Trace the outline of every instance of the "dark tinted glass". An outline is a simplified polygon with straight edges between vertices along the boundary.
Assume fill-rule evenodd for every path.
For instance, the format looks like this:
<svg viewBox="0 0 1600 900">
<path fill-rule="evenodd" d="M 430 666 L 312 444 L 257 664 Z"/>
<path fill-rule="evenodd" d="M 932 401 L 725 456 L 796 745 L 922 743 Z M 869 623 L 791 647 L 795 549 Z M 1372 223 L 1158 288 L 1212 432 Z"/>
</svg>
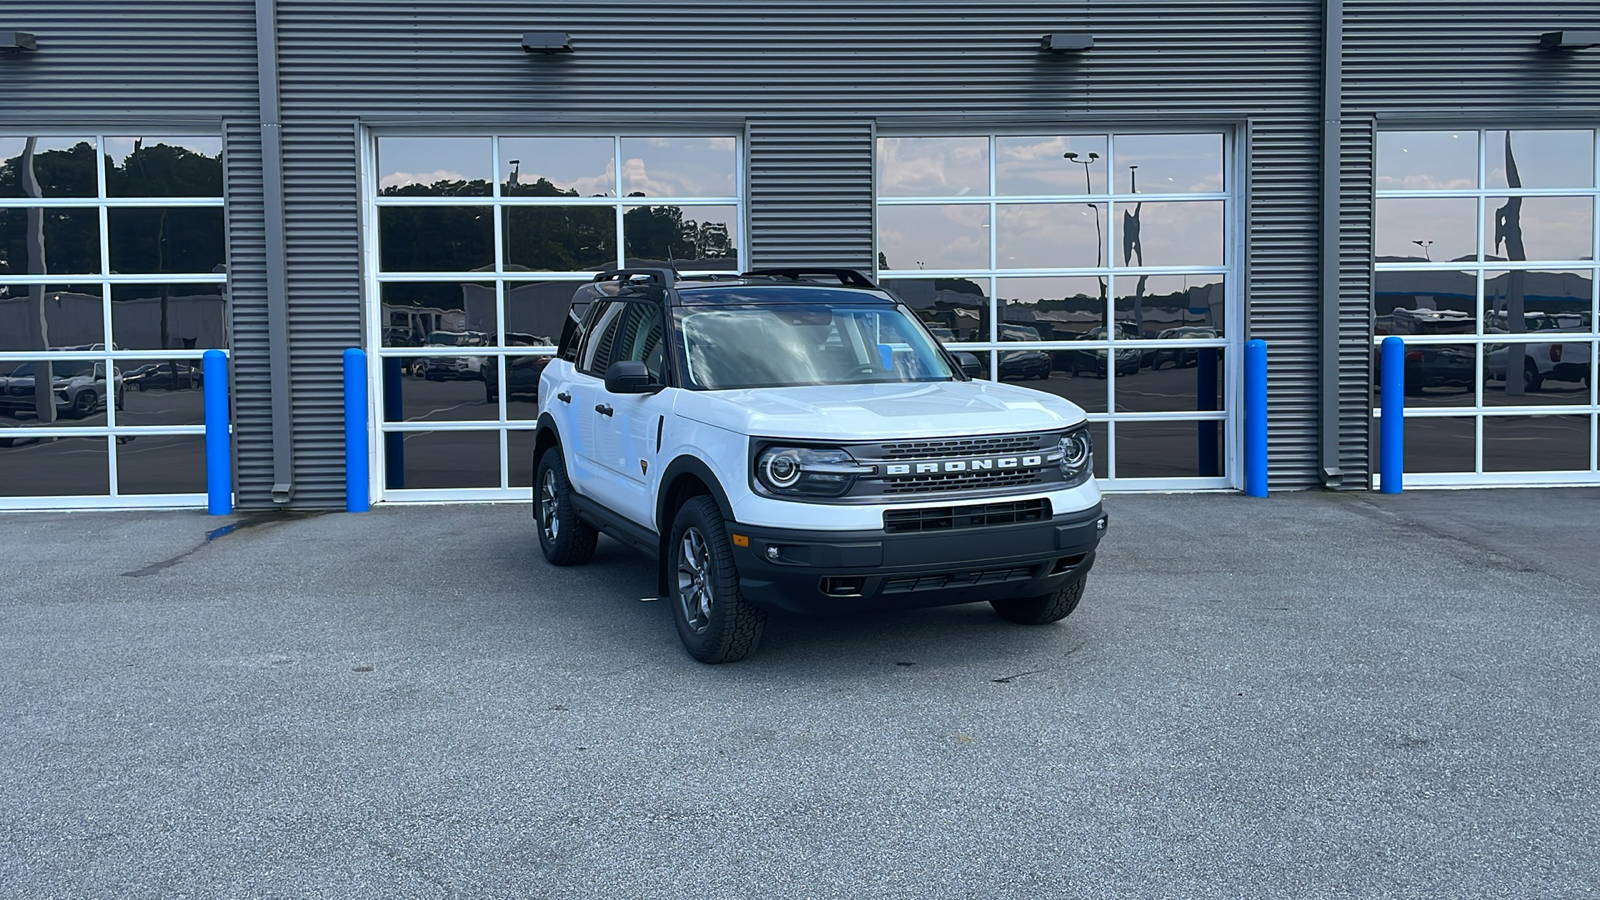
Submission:
<svg viewBox="0 0 1600 900">
<path fill-rule="evenodd" d="M 382 339 L 384 347 L 406 347 L 427 348 L 435 352 L 454 352 L 464 348 L 492 345 L 497 341 L 498 329 L 496 290 L 493 282 L 385 282 L 380 286 L 383 321 Z"/>
<path fill-rule="evenodd" d="M 5 429 L 0 420 L 0 496 L 19 497 L 109 494 L 109 455 L 107 438 L 98 436 L 49 440 L 30 439 Z"/>
<path fill-rule="evenodd" d="M 108 213 L 110 263 L 113 271 L 122 274 L 209 273 L 224 271 L 225 246 L 224 210 L 219 208 L 110 208 Z"/>
<path fill-rule="evenodd" d="M 1101 413 L 1106 411 L 1108 382 L 1085 372 L 1073 376 L 1068 370 L 1071 351 L 1043 351 L 1049 356 L 1052 367 L 1048 377 L 1038 380 L 1026 380 L 1019 382 L 1025 386 L 1061 397 L 1074 403 L 1087 412 Z M 1001 351 L 1002 355 L 1010 351 Z"/>
<path fill-rule="evenodd" d="M 379 137 L 378 142 L 379 196 L 485 196 L 491 194 L 491 140 L 486 137 Z"/>
<path fill-rule="evenodd" d="M 555 346 L 561 339 L 572 304 L 573 295 L 581 283 L 573 281 L 549 281 L 545 282 L 508 282 L 504 285 L 507 346 Z"/>
<path fill-rule="evenodd" d="M 1031 327 L 1044 341 L 1068 341 L 1086 331 L 1104 324 L 1109 276 L 1096 277 L 1080 277 L 1002 278 L 997 281 L 997 293 L 1001 303 L 1002 323 Z"/>
<path fill-rule="evenodd" d="M 422 356 L 411 359 L 405 377 L 385 379 L 384 421 L 433 422 L 498 420 L 498 404 L 492 401 L 484 376 L 490 367 L 485 356 Z"/>
<path fill-rule="evenodd" d="M 153 425 L 204 425 L 203 365 L 201 359 L 183 358 L 157 361 L 145 359 L 120 359 L 115 362 L 121 381 L 122 404 L 117 413 L 118 425 L 148 426 Z M 147 443 L 141 447 L 154 446 Z"/>
<path fill-rule="evenodd" d="M 0 283 L 0 351 L 25 351 L 99 344 L 104 342 L 104 316 L 101 287 L 97 284 L 57 285 L 9 285 Z M 42 309 L 46 331 L 42 332 L 38 329 L 39 314 Z M 8 365 L 0 362 L 0 369 Z"/>
<path fill-rule="evenodd" d="M 1116 427 L 1116 478 L 1128 478 L 1217 477 L 1223 474 L 1225 422 L 1217 421 L 1165 421 L 1161 422 L 1117 422 Z"/>
<path fill-rule="evenodd" d="M 102 270 L 100 258 L 100 232 L 98 212 L 94 209 L 28 209 L 17 207 L 0 207 L 0 275 L 55 274 L 100 274 Z"/>
<path fill-rule="evenodd" d="M 116 378 L 116 388 L 109 391 L 104 360 L 66 359 L 54 357 L 20 362 L 0 362 L 0 422 L 0 427 L 11 426 L 37 427 L 105 426 L 108 392 L 114 397 L 121 384 L 120 378 Z"/>
<path fill-rule="evenodd" d="M 1407 473 L 1466 473 L 1475 471 L 1475 420 L 1470 417 L 1411 417 L 1406 419 L 1404 429 L 1405 456 L 1403 461 Z M 1373 428 L 1375 458 L 1381 452 L 1381 428 Z"/>
<path fill-rule="evenodd" d="M 1483 456 L 1485 472 L 1542 471 L 1588 471 L 1590 467 L 1591 420 L 1589 416 L 1485 416 L 1483 422 Z"/>
<path fill-rule="evenodd" d="M 535 271 L 569 271 L 596 270 L 617 264 L 616 212 L 613 207 L 581 207 L 527 206 L 505 208 L 502 232 L 507 269 L 523 269 Z"/>
<path fill-rule="evenodd" d="M 163 284 L 135 285 L 117 284 L 112 286 L 112 316 L 113 340 L 119 349 L 142 350 L 224 348 L 228 346 L 226 301 L 223 284 Z"/>
<path fill-rule="evenodd" d="M 929 328 L 935 338 L 946 344 L 989 341 L 991 312 L 986 278 L 904 278 L 888 280 L 883 283 L 897 294 Z"/>
<path fill-rule="evenodd" d="M 1476 272 L 1439 270 L 1435 271 L 1379 271 L 1375 273 L 1375 335 L 1401 335 L 1472 334 L 1476 331 L 1478 276 Z"/>
<path fill-rule="evenodd" d="M 504 390 L 507 419 L 514 420 L 536 420 L 539 412 L 538 399 L 539 382 L 544 369 L 554 357 L 548 354 L 519 356 L 509 355 L 501 359 L 489 358 L 486 373 L 487 382 L 496 391 Z M 504 382 L 500 380 L 502 367 Z"/>
<path fill-rule="evenodd" d="M 429 206 L 425 207 L 381 207 L 377 210 L 381 269 L 388 272 L 467 272 L 490 269 L 494 266 L 493 210 L 486 206 Z"/>
<path fill-rule="evenodd" d="M 1547 340 L 1547 341 L 1491 343 L 1484 347 L 1485 382 L 1483 392 L 1485 406 L 1588 405 L 1591 401 L 1591 393 L 1587 382 L 1590 377 L 1594 343 L 1586 340 L 1574 341 Z"/>
<path fill-rule="evenodd" d="M 1118 273 L 1115 279 L 1115 318 L 1119 325 L 1114 334 L 1115 339 L 1156 339 L 1182 341 L 1213 339 L 1226 334 L 1227 310 L 1224 277 L 1219 274 L 1142 276 L 1129 273 Z"/>
<path fill-rule="evenodd" d="M 204 493 L 206 489 L 205 455 L 204 436 L 141 435 L 119 441 L 117 448 L 118 490 L 121 494 L 159 494 Z"/>
<path fill-rule="evenodd" d="M 0 137 L 0 198 L 36 197 L 41 198 L 76 197 L 93 198 L 99 194 L 95 168 L 97 155 L 92 138 L 54 137 Z"/>
<path fill-rule="evenodd" d="M 1183 347 L 1175 342 L 1171 348 L 1137 351 L 1149 365 L 1132 374 L 1118 374 L 1115 380 L 1117 412 L 1209 411 L 1222 409 L 1225 383 L 1223 349 L 1215 347 Z"/>
<path fill-rule="evenodd" d="M 508 483 L 510 487 L 531 487 L 533 480 L 533 472 L 536 461 L 534 453 L 537 445 L 537 435 L 535 431 L 521 430 L 510 430 L 507 434 L 508 468 Z"/>
<path fill-rule="evenodd" d="M 623 232 L 628 266 L 667 263 L 683 269 L 730 271 L 738 269 L 738 225 L 736 208 L 731 206 L 651 206 L 630 208 L 624 211 Z M 598 258 L 594 268 L 612 261 Z"/>
<path fill-rule="evenodd" d="M 1510 314 L 1520 301 L 1524 331 L 1558 330 L 1563 332 L 1588 331 L 1592 325 L 1593 270 L 1561 271 L 1537 271 L 1485 272 L 1485 333 L 1516 333 L 1518 319 Z"/>
<path fill-rule="evenodd" d="M 220 137 L 106 137 L 108 164 L 106 175 L 107 195 L 113 197 L 223 197 L 222 144 Z"/>
<path fill-rule="evenodd" d="M 1472 406 L 1476 404 L 1477 350 L 1474 344 L 1453 344 L 1449 345 L 1416 343 L 1407 345 L 1405 352 L 1405 406 L 1409 408 L 1426 408 Z M 1375 369 L 1375 382 L 1381 386 L 1381 355 Z"/>
<path fill-rule="evenodd" d="M 405 432 L 403 439 L 403 484 L 390 483 L 390 488 L 421 489 L 478 488 L 496 488 L 500 486 L 501 457 L 498 431 L 434 431 L 430 432 Z"/>
</svg>

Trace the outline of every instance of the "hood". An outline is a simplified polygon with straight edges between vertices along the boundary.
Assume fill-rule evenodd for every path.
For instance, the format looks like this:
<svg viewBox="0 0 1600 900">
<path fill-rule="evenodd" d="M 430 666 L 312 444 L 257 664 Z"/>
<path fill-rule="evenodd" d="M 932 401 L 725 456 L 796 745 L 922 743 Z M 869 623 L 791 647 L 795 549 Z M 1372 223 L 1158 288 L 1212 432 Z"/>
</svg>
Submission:
<svg viewBox="0 0 1600 900">
<path fill-rule="evenodd" d="M 1031 389 L 983 381 L 916 384 L 837 385 L 721 391 L 679 392 L 674 411 L 680 416 L 740 434 L 755 436 L 849 441 L 1010 433 L 1069 427 L 1085 420 L 1085 413 L 1075 404 L 1056 396 Z"/>
</svg>

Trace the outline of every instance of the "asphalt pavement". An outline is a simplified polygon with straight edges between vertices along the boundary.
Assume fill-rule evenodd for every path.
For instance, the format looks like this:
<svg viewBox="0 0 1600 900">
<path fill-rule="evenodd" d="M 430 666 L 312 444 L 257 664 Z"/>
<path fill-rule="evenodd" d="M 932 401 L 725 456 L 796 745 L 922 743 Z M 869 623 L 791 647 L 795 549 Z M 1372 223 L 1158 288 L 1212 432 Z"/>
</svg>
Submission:
<svg viewBox="0 0 1600 900">
<path fill-rule="evenodd" d="M 557 571 L 539 556 L 527 505 L 385 507 L 369 513 L 209 518 L 195 511 L 0 515 L 0 894 L 9 897 L 1218 897 L 1593 897 L 1600 889 L 1600 489 L 1366 494 L 1110 496 L 1111 529 L 1081 608 L 1066 622 L 1036 629 L 1007 624 L 982 605 L 835 619 L 772 618 L 759 654 L 738 665 L 703 667 L 683 654 L 648 563 L 606 540 L 590 566 Z"/>
</svg>

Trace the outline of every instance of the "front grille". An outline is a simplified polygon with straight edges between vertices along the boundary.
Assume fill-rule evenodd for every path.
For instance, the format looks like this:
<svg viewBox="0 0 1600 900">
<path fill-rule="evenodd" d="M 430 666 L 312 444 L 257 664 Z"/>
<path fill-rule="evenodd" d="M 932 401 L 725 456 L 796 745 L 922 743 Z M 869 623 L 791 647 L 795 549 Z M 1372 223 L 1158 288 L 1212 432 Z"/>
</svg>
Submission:
<svg viewBox="0 0 1600 900">
<path fill-rule="evenodd" d="M 1034 433 L 1029 434 L 932 440 L 889 442 L 881 445 L 882 459 L 891 460 L 910 458 L 927 460 L 1018 453 L 1055 444 L 1057 433 Z"/>
<path fill-rule="evenodd" d="M 886 495 L 907 495 L 1018 487 L 1044 483 L 1047 473 L 1059 470 L 1053 466 L 1019 470 L 991 470 L 882 477 L 880 493 Z"/>
<path fill-rule="evenodd" d="M 915 592 L 948 588 L 995 584 L 1013 581 L 1029 580 L 1034 577 L 1036 566 L 1025 566 L 927 575 L 909 576 L 885 579 L 882 592 L 886 594 Z"/>
<path fill-rule="evenodd" d="M 887 533 L 914 533 L 980 527 L 1047 520 L 1053 515 L 1048 499 L 1041 498 L 1028 500 L 970 506 L 924 508 L 886 511 L 884 515 L 884 528 Z"/>
</svg>

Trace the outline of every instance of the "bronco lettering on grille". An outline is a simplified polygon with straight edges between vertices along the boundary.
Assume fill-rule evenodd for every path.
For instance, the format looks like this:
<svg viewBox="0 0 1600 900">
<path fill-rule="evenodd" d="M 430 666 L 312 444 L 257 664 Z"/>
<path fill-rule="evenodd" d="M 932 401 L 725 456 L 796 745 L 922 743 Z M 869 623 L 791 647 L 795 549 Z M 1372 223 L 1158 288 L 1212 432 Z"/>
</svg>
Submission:
<svg viewBox="0 0 1600 900">
<path fill-rule="evenodd" d="M 1039 467 L 1045 464 L 1043 455 L 1028 455 L 939 461 L 935 462 L 901 463 L 886 464 L 885 474 L 891 476 L 897 475 L 953 473 L 973 471 L 1002 470 Z"/>
</svg>

